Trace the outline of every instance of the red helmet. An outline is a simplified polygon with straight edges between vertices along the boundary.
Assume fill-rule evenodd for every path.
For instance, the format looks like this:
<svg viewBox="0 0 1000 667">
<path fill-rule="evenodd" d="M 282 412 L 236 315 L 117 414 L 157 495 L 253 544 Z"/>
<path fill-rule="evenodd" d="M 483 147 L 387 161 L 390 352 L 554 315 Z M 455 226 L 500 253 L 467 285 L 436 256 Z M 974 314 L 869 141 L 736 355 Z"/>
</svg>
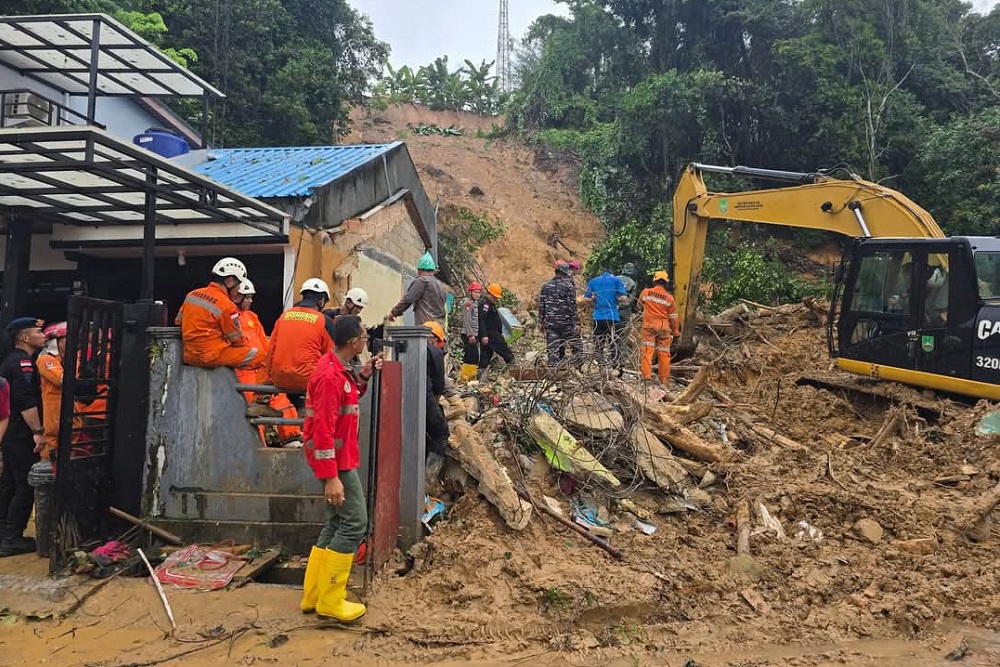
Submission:
<svg viewBox="0 0 1000 667">
<path fill-rule="evenodd" d="M 482 289 L 482 284 L 478 282 L 473 282 L 468 285 L 468 291 L 481 291 Z"/>
<path fill-rule="evenodd" d="M 43 331 L 47 339 L 55 339 L 62 338 L 67 336 L 67 322 L 59 322 L 47 326 Z"/>
</svg>

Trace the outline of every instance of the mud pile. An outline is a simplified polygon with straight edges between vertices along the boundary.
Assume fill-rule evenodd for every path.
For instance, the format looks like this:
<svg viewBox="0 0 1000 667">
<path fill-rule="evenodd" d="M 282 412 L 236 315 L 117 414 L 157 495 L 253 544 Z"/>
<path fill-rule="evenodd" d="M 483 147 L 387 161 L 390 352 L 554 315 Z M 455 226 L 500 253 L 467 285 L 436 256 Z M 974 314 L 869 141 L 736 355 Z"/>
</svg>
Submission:
<svg viewBox="0 0 1000 667">
<path fill-rule="evenodd" d="M 607 656 L 720 654 L 739 644 L 834 645 L 790 662 L 721 662 L 717 664 L 863 664 L 899 664 L 853 660 L 850 642 L 872 640 L 925 642 L 936 651 L 961 640 L 944 629 L 965 625 L 1000 631 L 1000 551 L 990 509 L 999 497 L 1000 455 L 997 436 L 976 437 L 973 426 L 993 406 L 964 404 L 906 387 L 893 386 L 887 396 L 869 394 L 864 380 L 853 390 L 796 384 L 800 376 L 830 373 L 822 329 L 809 307 L 751 313 L 735 325 L 704 332 L 697 358 L 677 364 L 678 393 L 704 368 L 709 381 L 699 401 L 712 403 L 711 413 L 687 426 L 706 440 L 736 450 L 733 461 L 695 463 L 691 479 L 668 490 L 646 481 L 628 479 L 619 489 L 583 484 L 590 502 L 608 509 L 609 541 L 625 555 L 616 559 L 537 511 L 524 531 L 512 531 L 474 488 L 456 501 L 447 521 L 439 522 L 408 575 L 383 579 L 371 605 L 375 623 L 427 636 L 414 659 L 494 659 L 539 647 Z M 487 429 L 497 459 L 537 503 L 545 495 L 569 511 L 565 479 L 525 442 L 510 442 L 511 432 L 501 427 Z M 737 557 L 735 527 L 740 504 L 750 507 L 749 559 Z M 537 394 L 537 383 L 514 382 L 493 390 L 499 402 Z M 393 653 L 404 647 L 390 635 L 360 639 L 359 650 Z M 636 530 L 622 498 L 658 529 L 650 536 Z M 995 646 L 964 652 L 969 664 L 992 664 Z M 741 414 L 776 433 L 781 445 L 746 429 Z M 783 536 L 765 528 L 760 507 L 783 529 Z M 600 456 L 612 472 L 622 472 L 621 460 Z"/>
</svg>

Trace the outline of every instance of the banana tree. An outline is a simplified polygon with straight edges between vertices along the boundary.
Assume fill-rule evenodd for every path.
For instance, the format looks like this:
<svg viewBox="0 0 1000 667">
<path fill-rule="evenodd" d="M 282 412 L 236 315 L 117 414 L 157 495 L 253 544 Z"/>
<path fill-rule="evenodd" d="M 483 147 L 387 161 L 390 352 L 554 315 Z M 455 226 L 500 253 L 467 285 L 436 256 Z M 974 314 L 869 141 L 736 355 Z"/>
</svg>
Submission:
<svg viewBox="0 0 1000 667">
<path fill-rule="evenodd" d="M 466 58 L 463 70 L 466 77 L 465 83 L 468 94 L 468 105 L 471 111 L 483 115 L 491 115 L 497 112 L 500 93 L 499 78 L 491 73 L 495 62 L 483 60 L 478 66 Z"/>
</svg>

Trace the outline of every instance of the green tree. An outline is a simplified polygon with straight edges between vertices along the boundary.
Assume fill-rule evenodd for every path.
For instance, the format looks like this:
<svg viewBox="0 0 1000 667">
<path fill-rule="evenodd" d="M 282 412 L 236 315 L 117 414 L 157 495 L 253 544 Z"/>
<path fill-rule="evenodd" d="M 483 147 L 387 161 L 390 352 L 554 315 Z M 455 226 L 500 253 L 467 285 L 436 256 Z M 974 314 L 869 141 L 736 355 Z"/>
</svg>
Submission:
<svg viewBox="0 0 1000 667">
<path fill-rule="evenodd" d="M 930 210 L 947 234 L 979 234 L 990 235 L 1000 232 L 1000 104 L 970 116 L 958 116 L 946 125 L 936 128 L 919 151 L 918 159 L 923 178 L 922 204 Z"/>
</svg>

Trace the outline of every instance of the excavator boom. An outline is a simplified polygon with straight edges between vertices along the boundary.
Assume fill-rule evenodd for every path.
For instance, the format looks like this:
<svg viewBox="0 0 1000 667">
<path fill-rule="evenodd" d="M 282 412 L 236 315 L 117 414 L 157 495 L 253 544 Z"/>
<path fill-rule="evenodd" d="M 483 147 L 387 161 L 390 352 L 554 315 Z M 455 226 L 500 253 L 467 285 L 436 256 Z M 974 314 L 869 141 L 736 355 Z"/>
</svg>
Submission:
<svg viewBox="0 0 1000 667">
<path fill-rule="evenodd" d="M 687 166 L 678 183 L 673 199 L 673 219 L 674 233 L 672 274 L 681 329 L 680 350 L 693 350 L 694 313 L 697 306 L 709 220 L 725 220 L 829 231 L 849 237 L 875 238 L 896 237 L 941 238 L 945 236 L 930 214 L 917 204 L 897 191 L 858 178 L 838 179 L 822 173 L 804 173 L 740 167 L 722 167 L 693 163 Z M 787 186 L 740 192 L 709 192 L 703 179 L 703 172 L 721 173 L 782 182 Z"/>
</svg>

